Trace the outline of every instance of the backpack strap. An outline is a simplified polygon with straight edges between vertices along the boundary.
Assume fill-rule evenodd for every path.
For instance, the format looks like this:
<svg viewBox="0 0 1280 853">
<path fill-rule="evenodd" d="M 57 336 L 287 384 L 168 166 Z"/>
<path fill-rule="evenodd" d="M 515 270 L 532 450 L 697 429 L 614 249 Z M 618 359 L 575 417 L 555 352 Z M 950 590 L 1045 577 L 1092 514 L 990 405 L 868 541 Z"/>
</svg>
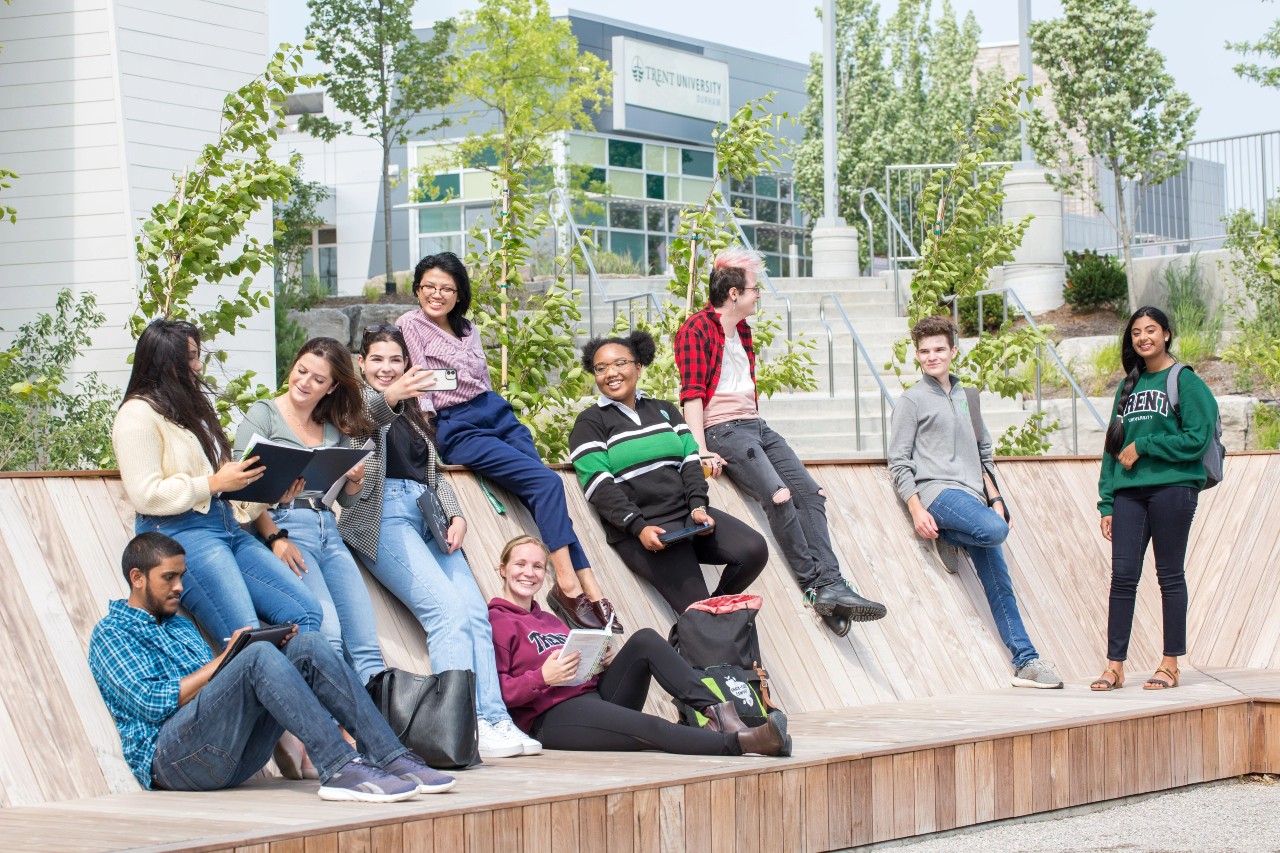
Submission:
<svg viewBox="0 0 1280 853">
<path fill-rule="evenodd" d="M 967 399 L 970 417 L 974 432 L 975 440 L 980 442 L 980 438 L 982 427 L 980 404 L 980 393 L 977 388 L 965 386 L 962 389 Z"/>
<path fill-rule="evenodd" d="M 1175 361 L 1166 379 L 1166 396 L 1181 429 L 1182 423 L 1180 411 L 1180 399 L 1178 382 L 1180 374 L 1184 369 L 1191 369 L 1188 365 Z"/>
</svg>

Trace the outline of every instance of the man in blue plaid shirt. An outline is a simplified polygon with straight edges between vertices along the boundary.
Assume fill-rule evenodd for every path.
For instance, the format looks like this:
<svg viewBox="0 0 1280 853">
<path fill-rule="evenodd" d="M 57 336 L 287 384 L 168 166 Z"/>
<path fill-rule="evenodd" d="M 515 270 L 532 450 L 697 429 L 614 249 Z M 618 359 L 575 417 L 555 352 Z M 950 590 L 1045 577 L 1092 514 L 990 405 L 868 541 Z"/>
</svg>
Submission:
<svg viewBox="0 0 1280 853">
<path fill-rule="evenodd" d="M 186 555 L 178 541 L 152 531 L 135 537 L 125 548 L 121 567 L 130 587 L 130 598 L 110 602 L 108 615 L 93 629 L 88 662 L 103 698 L 116 723 L 127 762 L 143 787 L 176 790 L 212 790 L 238 786 L 263 767 L 286 728 L 303 742 L 319 774 L 321 799 L 391 803 L 452 788 L 455 779 L 432 769 L 399 742 L 377 710 L 356 675 L 318 632 L 290 636 L 280 648 L 265 642 L 251 643 L 212 678 L 242 629 L 237 630 L 222 653 L 215 658 L 192 622 L 177 615 Z M 334 719 L 358 739 L 359 753 L 342 737 Z"/>
</svg>

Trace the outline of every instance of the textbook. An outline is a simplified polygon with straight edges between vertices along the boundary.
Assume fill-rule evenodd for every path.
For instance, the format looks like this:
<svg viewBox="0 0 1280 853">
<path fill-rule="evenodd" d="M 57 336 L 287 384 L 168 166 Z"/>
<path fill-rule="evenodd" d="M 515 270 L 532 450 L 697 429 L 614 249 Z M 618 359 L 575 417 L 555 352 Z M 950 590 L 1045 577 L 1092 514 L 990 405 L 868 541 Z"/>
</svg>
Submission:
<svg viewBox="0 0 1280 853">
<path fill-rule="evenodd" d="M 581 684 L 603 671 L 603 661 L 613 637 L 611 616 L 608 624 L 602 629 L 572 629 L 560 651 L 561 656 L 577 652 L 581 655 L 578 668 L 573 678 L 559 686 L 572 686 Z"/>
<path fill-rule="evenodd" d="M 272 504 L 278 502 L 296 479 L 305 479 L 307 494 L 323 495 L 327 506 L 336 497 L 347 472 L 372 453 L 373 444 L 370 440 L 363 448 L 355 449 L 337 446 L 306 449 L 272 442 L 255 432 L 241 458 L 257 456 L 266 470 L 259 480 L 233 492 L 225 492 L 220 496 L 226 500 Z"/>
</svg>

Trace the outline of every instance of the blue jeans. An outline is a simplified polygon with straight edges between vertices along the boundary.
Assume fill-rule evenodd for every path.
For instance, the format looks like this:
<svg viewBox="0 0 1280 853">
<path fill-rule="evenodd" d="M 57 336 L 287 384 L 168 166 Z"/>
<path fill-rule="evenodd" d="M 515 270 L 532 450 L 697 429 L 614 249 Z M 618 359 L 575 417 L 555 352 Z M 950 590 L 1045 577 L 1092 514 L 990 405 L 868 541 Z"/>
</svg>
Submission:
<svg viewBox="0 0 1280 853">
<path fill-rule="evenodd" d="M 934 499 L 928 510 L 936 522 L 942 539 L 955 546 L 965 548 L 972 560 L 988 601 L 1000 638 L 1012 654 L 1012 664 L 1016 670 L 1039 657 L 1025 630 L 1001 547 L 1009 533 L 1008 525 L 1001 516 L 976 497 L 959 489 L 947 489 Z"/>
<path fill-rule="evenodd" d="M 138 515 L 135 520 L 135 533 L 157 531 L 177 540 L 186 551 L 186 566 L 181 603 L 218 646 L 236 629 L 247 626 L 258 627 L 258 616 L 272 624 L 294 623 L 301 633 L 319 630 L 322 616 L 320 605 L 301 579 L 260 541 L 242 529 L 235 518 L 230 503 L 214 498 L 207 514 L 192 510 L 173 516 Z"/>
<path fill-rule="evenodd" d="M 301 579 L 318 601 L 323 615 L 320 631 L 333 645 L 340 658 L 345 654 L 364 683 L 386 668 L 380 648 L 372 605 L 358 566 L 337 530 L 335 515 L 331 512 L 299 507 L 273 510 L 270 515 L 279 527 L 289 529 L 289 539 L 302 553 L 307 569 Z"/>
<path fill-rule="evenodd" d="M 320 633 L 296 635 L 282 650 L 264 642 L 250 644 L 192 699 L 165 722 L 159 734 L 152 770 L 153 784 L 169 790 L 200 791 L 236 787 L 258 771 L 272 755 L 273 747 L 286 728 L 302 741 L 323 783 L 357 754 L 340 735 L 334 719 L 356 738 L 360 752 L 380 767 L 407 752 L 378 712 L 355 673 L 335 653 Z"/>
<path fill-rule="evenodd" d="M 477 689 L 477 717 L 494 723 L 510 717 L 502 698 L 495 662 L 493 642 L 486 604 L 461 550 L 444 555 L 435 544 L 415 500 L 427 487 L 413 480 L 386 479 L 377 561 L 367 567 L 373 575 L 413 613 L 425 631 L 432 672 L 460 669 L 475 671 Z"/>
</svg>

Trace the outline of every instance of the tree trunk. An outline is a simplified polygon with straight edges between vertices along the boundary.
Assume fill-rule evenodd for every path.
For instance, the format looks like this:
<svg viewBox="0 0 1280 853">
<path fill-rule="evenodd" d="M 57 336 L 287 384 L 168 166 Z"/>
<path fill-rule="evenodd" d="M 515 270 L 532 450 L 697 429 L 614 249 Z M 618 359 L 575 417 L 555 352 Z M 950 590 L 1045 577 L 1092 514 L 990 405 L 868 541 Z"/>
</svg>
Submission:
<svg viewBox="0 0 1280 853">
<path fill-rule="evenodd" d="M 394 276 L 392 249 L 392 208 L 390 196 L 391 184 L 389 177 L 390 155 L 390 141 L 384 138 L 383 143 L 382 172 L 381 179 L 383 202 L 385 261 L 385 271 L 386 275 L 385 290 L 386 294 L 394 294 L 396 290 L 396 282 Z"/>
<path fill-rule="evenodd" d="M 1127 288 L 1127 300 L 1130 313 L 1136 310 L 1136 297 L 1134 285 L 1132 250 L 1131 244 L 1132 238 L 1125 201 L 1123 179 L 1113 165 L 1112 171 L 1117 201 L 1119 226 L 1118 232 L 1121 245 Z"/>
</svg>

